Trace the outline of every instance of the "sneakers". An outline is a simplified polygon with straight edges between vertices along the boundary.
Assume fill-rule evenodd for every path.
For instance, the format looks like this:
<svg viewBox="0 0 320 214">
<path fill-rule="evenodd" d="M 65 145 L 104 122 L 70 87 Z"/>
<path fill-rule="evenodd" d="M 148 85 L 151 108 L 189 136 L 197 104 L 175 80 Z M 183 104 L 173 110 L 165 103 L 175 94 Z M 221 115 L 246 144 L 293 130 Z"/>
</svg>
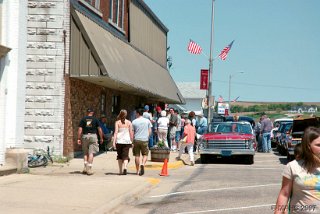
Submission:
<svg viewBox="0 0 320 214">
<path fill-rule="evenodd" d="M 124 169 L 123 171 L 123 175 L 127 175 L 127 169 Z"/>
<path fill-rule="evenodd" d="M 85 164 L 83 169 L 82 174 L 87 174 L 87 165 Z"/>
<path fill-rule="evenodd" d="M 144 174 L 144 165 L 141 165 L 140 168 L 139 176 L 145 175 Z"/>
<path fill-rule="evenodd" d="M 191 166 L 194 166 L 194 161 L 191 161 Z"/>
<path fill-rule="evenodd" d="M 177 162 L 178 161 L 181 160 L 181 157 L 177 156 L 179 157 L 176 157 Z"/>
<path fill-rule="evenodd" d="M 92 170 L 92 166 L 88 166 L 87 169 L 87 175 L 93 175 L 94 174 Z"/>
</svg>

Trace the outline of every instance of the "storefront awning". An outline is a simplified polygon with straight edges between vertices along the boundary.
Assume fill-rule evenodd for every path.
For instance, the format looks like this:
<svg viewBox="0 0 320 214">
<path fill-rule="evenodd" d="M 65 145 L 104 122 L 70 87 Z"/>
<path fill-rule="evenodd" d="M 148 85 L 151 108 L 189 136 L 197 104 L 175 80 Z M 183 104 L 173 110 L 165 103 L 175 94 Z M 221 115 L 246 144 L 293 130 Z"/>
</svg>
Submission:
<svg viewBox="0 0 320 214">
<path fill-rule="evenodd" d="M 171 103 L 185 103 L 184 99 L 172 78 L 167 69 L 163 67 L 136 49 L 128 43 L 118 38 L 102 27 L 75 9 L 72 14 L 76 23 L 80 30 L 87 44 L 95 57 L 102 74 L 99 78 L 108 78 L 121 83 L 133 89 L 138 90 L 147 95 L 151 95 L 151 97 L 160 99 L 164 102 Z"/>
<path fill-rule="evenodd" d="M 7 54 L 11 49 L 5 46 L 1 45 L 0 46 L 0 58 L 1 58 Z"/>
</svg>

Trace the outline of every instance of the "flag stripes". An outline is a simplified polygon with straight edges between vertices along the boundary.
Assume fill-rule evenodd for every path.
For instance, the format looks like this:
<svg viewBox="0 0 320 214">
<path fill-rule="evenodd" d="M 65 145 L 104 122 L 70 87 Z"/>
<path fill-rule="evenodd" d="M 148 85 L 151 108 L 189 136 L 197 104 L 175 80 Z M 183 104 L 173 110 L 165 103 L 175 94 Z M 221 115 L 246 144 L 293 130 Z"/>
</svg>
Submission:
<svg viewBox="0 0 320 214">
<path fill-rule="evenodd" d="M 234 40 L 230 43 L 230 44 L 223 49 L 219 55 L 219 57 L 222 59 L 220 60 L 225 60 L 227 57 L 228 53 L 230 50 L 233 44 Z"/>
<path fill-rule="evenodd" d="M 198 44 L 191 40 L 190 41 L 188 45 L 188 48 L 187 48 L 190 53 L 195 54 L 201 54 L 202 50 L 202 48 Z"/>
</svg>

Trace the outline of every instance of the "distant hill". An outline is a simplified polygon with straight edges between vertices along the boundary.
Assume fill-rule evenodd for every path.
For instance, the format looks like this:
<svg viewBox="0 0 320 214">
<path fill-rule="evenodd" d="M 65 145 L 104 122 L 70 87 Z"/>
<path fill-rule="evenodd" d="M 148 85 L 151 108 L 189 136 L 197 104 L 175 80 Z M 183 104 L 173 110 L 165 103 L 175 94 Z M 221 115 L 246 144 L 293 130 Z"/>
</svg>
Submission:
<svg viewBox="0 0 320 214">
<path fill-rule="evenodd" d="M 282 104 L 295 103 L 299 103 L 297 102 L 258 102 L 242 101 L 238 101 L 235 103 L 231 103 L 232 106 L 236 106 L 235 105 L 246 107 L 256 105 L 260 105 L 277 104 Z M 304 106 L 309 106 L 313 105 L 320 106 L 320 102 L 302 102 Z"/>
</svg>

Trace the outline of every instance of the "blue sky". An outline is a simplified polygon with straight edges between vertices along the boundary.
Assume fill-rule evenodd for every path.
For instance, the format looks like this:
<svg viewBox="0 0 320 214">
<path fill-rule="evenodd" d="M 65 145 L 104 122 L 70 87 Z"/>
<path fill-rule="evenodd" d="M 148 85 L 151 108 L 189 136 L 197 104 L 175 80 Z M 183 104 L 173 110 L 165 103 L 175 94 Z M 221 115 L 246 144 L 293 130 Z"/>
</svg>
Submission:
<svg viewBox="0 0 320 214">
<path fill-rule="evenodd" d="M 223 48 L 233 40 L 235 41 L 225 62 L 218 59 L 213 62 L 213 95 L 217 97 L 221 94 L 224 99 L 228 100 L 229 86 L 228 80 L 230 74 L 236 74 L 232 77 L 231 88 L 231 100 L 240 95 L 239 101 L 307 102 L 320 102 L 320 0 L 215 0 L 214 34 L 213 45 L 213 56 L 217 56 Z M 192 55 L 187 50 L 187 44 L 191 38 L 202 47 L 204 53 L 208 56 L 210 51 L 211 0 L 144 0 L 148 5 L 169 30 L 168 37 L 168 44 L 170 48 L 167 55 L 173 58 L 173 65 L 170 72 L 176 82 L 185 82 L 200 81 L 200 69 L 208 68 L 209 64 L 208 58 L 203 55 Z M 240 74 L 241 70 L 245 73 Z"/>
</svg>

